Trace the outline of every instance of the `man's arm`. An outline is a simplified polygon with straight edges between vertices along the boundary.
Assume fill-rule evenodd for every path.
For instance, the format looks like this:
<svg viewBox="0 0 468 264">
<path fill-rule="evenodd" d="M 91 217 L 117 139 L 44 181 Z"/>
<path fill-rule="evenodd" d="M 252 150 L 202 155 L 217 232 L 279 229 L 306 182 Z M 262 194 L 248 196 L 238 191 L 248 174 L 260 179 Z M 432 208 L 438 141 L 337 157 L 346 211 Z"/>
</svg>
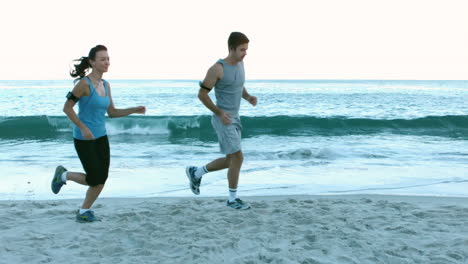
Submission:
<svg viewBox="0 0 468 264">
<path fill-rule="evenodd" d="M 257 97 L 253 96 L 250 95 L 247 91 L 245 87 L 243 87 L 243 89 L 242 98 L 246 100 L 251 104 L 254 106 L 256 106 L 257 102 Z"/>
<path fill-rule="evenodd" d="M 248 101 L 250 97 L 250 95 L 247 91 L 245 87 L 243 87 L 243 89 L 242 98 Z"/>
<path fill-rule="evenodd" d="M 226 125 L 231 123 L 230 115 L 217 107 L 210 98 L 208 94 L 212 89 L 215 85 L 218 80 L 222 78 L 223 74 L 223 66 L 217 63 L 211 67 L 208 71 L 203 81 L 200 86 L 201 86 L 198 95 L 198 97 L 203 104 L 211 111 L 220 118 L 223 124 Z"/>
</svg>

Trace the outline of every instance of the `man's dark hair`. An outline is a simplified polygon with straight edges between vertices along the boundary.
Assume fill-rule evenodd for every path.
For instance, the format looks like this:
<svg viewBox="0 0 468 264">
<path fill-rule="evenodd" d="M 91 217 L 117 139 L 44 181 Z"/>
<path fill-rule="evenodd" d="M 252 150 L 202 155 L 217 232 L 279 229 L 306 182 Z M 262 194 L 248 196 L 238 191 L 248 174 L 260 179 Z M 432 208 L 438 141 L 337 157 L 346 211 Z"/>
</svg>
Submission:
<svg viewBox="0 0 468 264">
<path fill-rule="evenodd" d="M 235 50 L 237 47 L 243 44 L 249 43 L 249 40 L 246 35 L 240 32 L 232 32 L 229 37 L 228 40 L 228 46 L 230 50 L 233 49 Z"/>
</svg>

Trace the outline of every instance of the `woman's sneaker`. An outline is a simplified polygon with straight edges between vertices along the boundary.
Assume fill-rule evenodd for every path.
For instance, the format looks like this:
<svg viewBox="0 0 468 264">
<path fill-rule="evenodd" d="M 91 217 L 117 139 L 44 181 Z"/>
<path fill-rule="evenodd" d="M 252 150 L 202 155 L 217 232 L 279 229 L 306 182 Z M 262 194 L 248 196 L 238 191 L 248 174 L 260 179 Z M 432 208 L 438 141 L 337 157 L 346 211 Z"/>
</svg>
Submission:
<svg viewBox="0 0 468 264">
<path fill-rule="evenodd" d="M 58 193 L 64 184 L 66 184 L 66 183 L 62 181 L 61 176 L 67 169 L 60 165 L 56 168 L 51 184 L 51 188 L 53 193 L 56 194 Z"/>
<path fill-rule="evenodd" d="M 231 208 L 241 210 L 245 210 L 250 209 L 250 205 L 247 204 L 242 201 L 241 199 L 237 198 L 232 202 L 229 201 L 229 199 L 226 203 L 227 206 Z"/>
<path fill-rule="evenodd" d="M 98 221 L 98 220 L 95 216 L 93 211 L 89 210 L 82 214 L 79 213 L 79 209 L 76 216 L 76 219 L 77 221 L 82 223 Z"/>
</svg>

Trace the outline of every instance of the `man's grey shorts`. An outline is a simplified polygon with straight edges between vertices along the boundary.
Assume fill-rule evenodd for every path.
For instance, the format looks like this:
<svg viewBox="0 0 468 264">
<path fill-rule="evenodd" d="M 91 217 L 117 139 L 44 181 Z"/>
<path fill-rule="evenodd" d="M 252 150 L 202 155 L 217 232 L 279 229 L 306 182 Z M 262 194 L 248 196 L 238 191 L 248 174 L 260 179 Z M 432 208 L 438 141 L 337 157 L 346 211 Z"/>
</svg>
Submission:
<svg viewBox="0 0 468 264">
<path fill-rule="evenodd" d="M 242 128 L 239 117 L 232 118 L 232 123 L 228 125 L 224 125 L 218 117 L 214 115 L 211 120 L 212 125 L 215 130 L 217 134 L 221 153 L 228 155 L 237 152 L 241 150 L 241 132 Z"/>
</svg>

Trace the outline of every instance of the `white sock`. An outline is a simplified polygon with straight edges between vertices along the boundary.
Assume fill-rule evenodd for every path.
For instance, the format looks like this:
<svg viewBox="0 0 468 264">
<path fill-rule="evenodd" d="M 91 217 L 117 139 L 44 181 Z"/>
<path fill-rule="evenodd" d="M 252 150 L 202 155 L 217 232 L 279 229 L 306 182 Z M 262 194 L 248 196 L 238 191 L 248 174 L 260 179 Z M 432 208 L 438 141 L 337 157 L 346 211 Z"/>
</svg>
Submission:
<svg viewBox="0 0 468 264">
<path fill-rule="evenodd" d="M 237 189 L 235 189 L 229 188 L 229 202 L 234 202 L 237 197 Z"/>
<path fill-rule="evenodd" d="M 67 178 L 67 175 L 68 171 L 66 171 L 62 173 L 61 178 L 62 182 L 66 182 Z"/>
<path fill-rule="evenodd" d="M 208 169 L 207 171 L 206 166 L 201 166 L 203 167 L 198 167 L 195 172 L 195 177 L 196 179 L 200 179 L 204 174 L 208 173 Z"/>
<path fill-rule="evenodd" d="M 79 214 L 83 214 L 88 211 L 90 211 L 90 209 L 84 209 L 80 208 L 79 210 Z"/>
</svg>

